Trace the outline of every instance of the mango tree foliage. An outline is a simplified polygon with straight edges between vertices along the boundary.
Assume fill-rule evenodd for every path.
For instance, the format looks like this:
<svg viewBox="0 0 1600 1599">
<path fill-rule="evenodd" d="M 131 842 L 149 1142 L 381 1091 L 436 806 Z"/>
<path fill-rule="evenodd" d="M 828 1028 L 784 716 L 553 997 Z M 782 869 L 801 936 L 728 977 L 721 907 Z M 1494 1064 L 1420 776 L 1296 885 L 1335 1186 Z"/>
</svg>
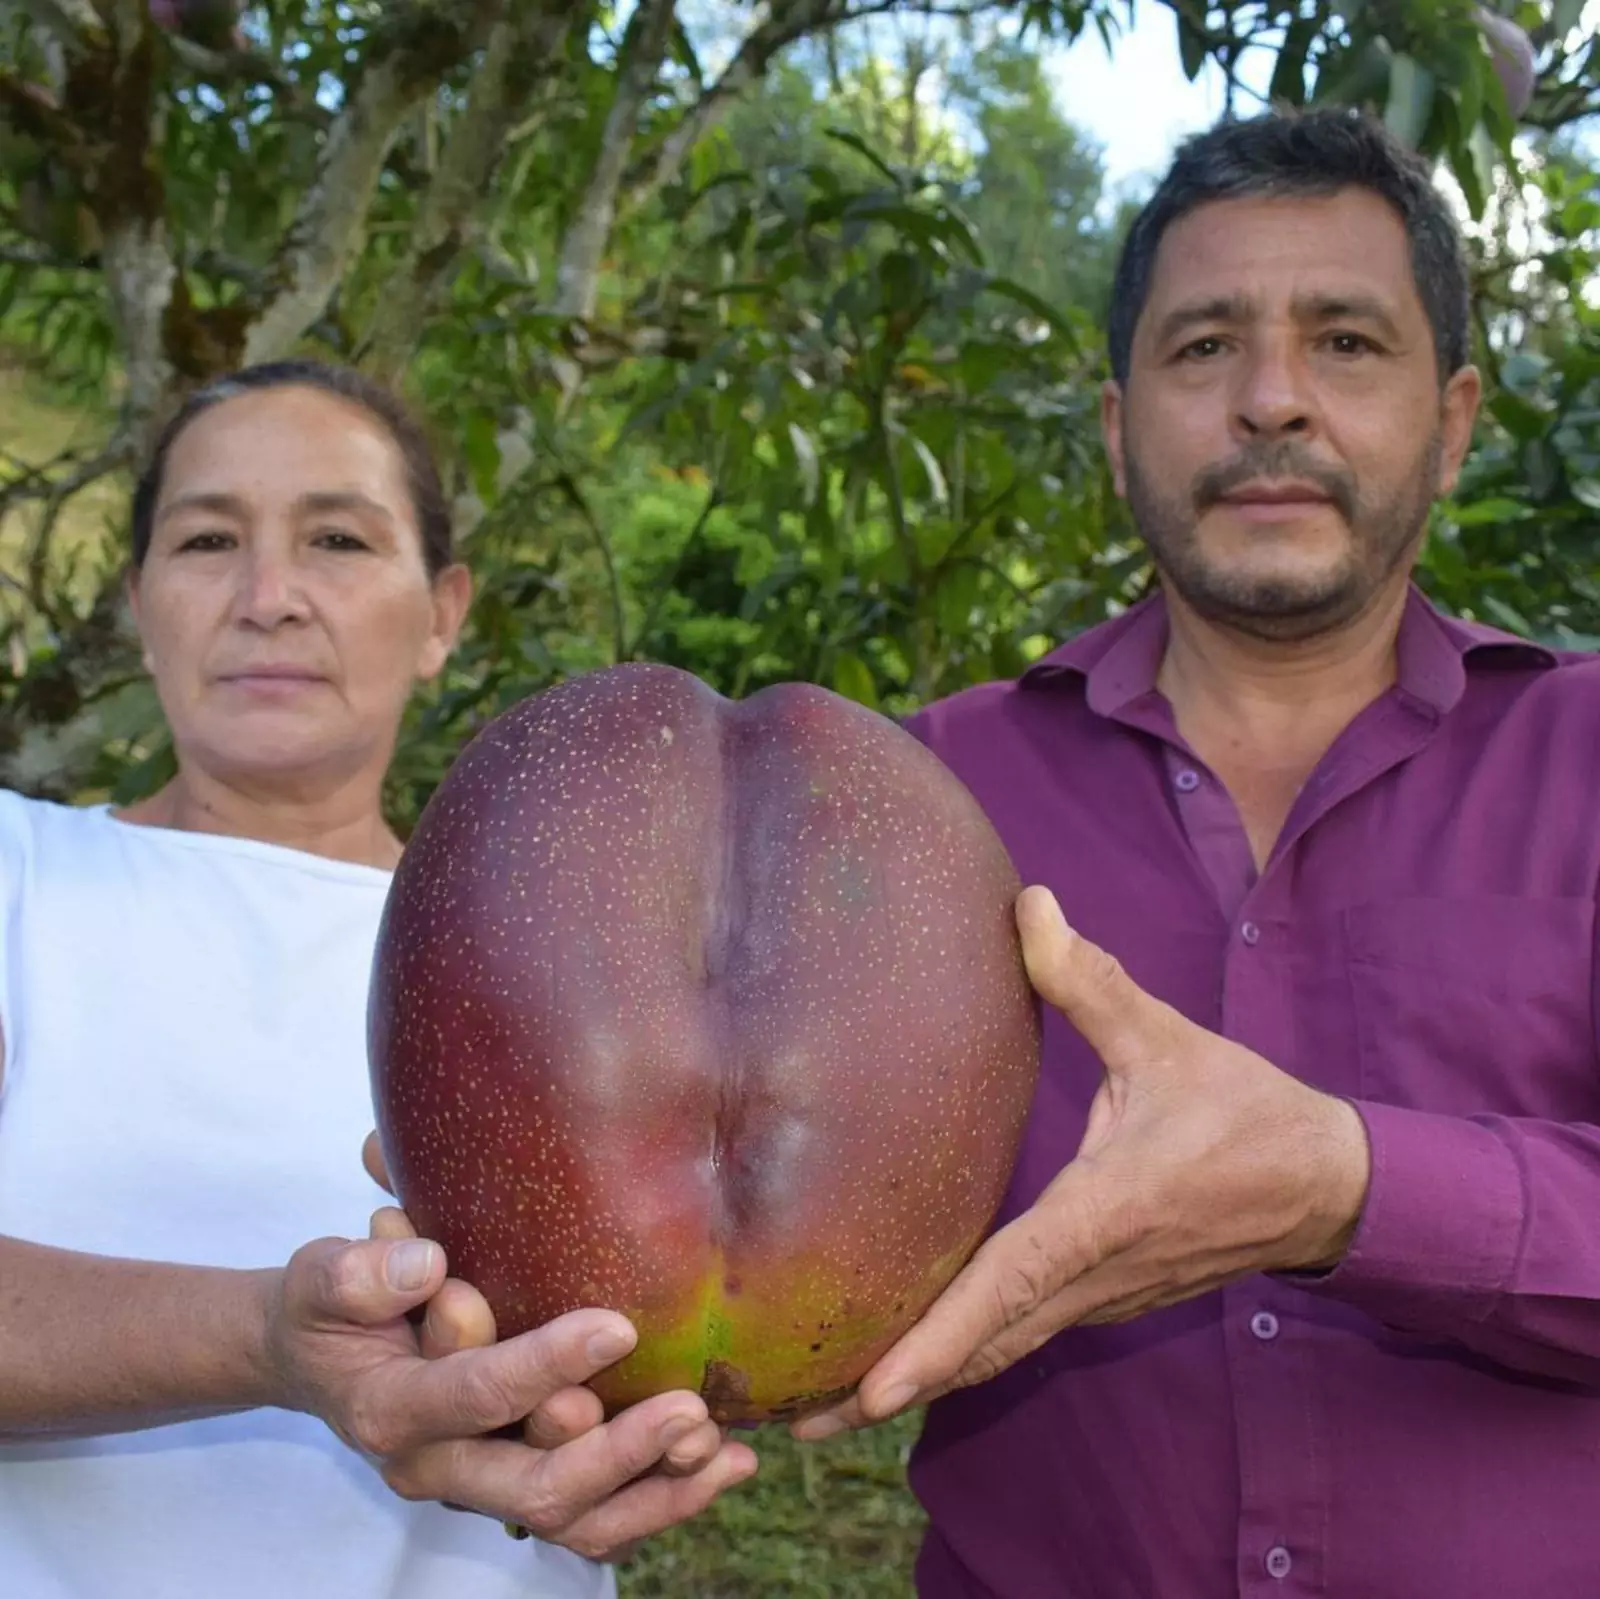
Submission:
<svg viewBox="0 0 1600 1599">
<path fill-rule="evenodd" d="M 126 469 L 182 390 L 238 362 L 306 350 L 354 361 L 400 384 L 431 420 L 450 471 L 481 596 L 458 662 L 415 712 L 395 774 L 396 815 L 412 816 L 462 739 L 508 701 L 575 669 L 644 654 L 687 664 L 732 693 L 784 676 L 810 676 L 890 710 L 1019 665 L 1052 639 L 1126 601 L 1148 575 L 1099 465 L 1094 418 L 1102 355 L 1097 331 L 1112 240 L 1098 220 L 1094 162 L 1042 96 L 1033 48 L 1127 16 L 1109 2 L 817 0 L 721 6 L 732 37 L 711 41 L 669 0 L 613 8 L 564 0 L 279 0 L 240 9 L 214 0 L 0 0 L 0 336 L 107 418 L 93 449 L 0 466 L 0 521 L 22 547 L 0 595 L 13 674 L 0 688 L 0 779 L 47 794 L 140 793 L 171 763 L 128 633 L 114 543 L 57 545 L 81 493 Z M 1590 538 L 1592 375 L 1593 326 L 1576 293 L 1595 227 L 1581 206 L 1595 175 L 1576 156 L 1539 167 L 1560 224 L 1541 283 L 1539 335 L 1499 350 L 1505 373 L 1481 462 L 1431 560 L 1428 577 L 1465 609 L 1483 592 L 1530 628 L 1595 629 L 1566 576 Z M 1243 83 L 1251 53 L 1268 52 L 1275 93 L 1371 103 L 1452 167 L 1481 212 L 1515 129 L 1479 14 L 1461 0 L 1363 6 L 1187 6 L 1170 8 L 1191 69 L 1210 58 Z M 1522 123 L 1540 142 L 1594 110 L 1596 52 L 1567 25 L 1570 0 L 1521 7 L 1539 67 Z M 937 45 L 948 116 L 924 118 L 903 91 Z M 1485 500 L 1537 508 L 1536 527 L 1481 510 Z M 862 45 L 875 15 L 904 48 Z"/>
</svg>

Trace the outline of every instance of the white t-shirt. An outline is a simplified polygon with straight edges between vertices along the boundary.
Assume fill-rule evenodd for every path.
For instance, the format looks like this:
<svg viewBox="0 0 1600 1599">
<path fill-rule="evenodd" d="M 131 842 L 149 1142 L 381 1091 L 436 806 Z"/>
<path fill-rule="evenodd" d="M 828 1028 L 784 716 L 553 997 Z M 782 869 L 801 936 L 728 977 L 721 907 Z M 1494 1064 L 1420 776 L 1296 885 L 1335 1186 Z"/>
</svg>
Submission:
<svg viewBox="0 0 1600 1599">
<path fill-rule="evenodd" d="M 365 1237 L 370 1211 L 386 1199 L 360 1167 L 360 1146 L 373 1121 L 365 1052 L 365 1005 L 371 954 L 390 875 L 273 845 L 120 823 L 107 813 L 32 802 L 0 791 L 0 1019 L 7 1055 L 0 1095 L 0 1233 L 69 1249 L 153 1260 L 250 1268 L 282 1265 L 299 1245 L 319 1236 Z M 514 1541 L 491 1519 L 399 1500 L 370 1466 L 312 1417 L 270 1409 L 99 1438 L 0 1444 L 0 1593 L 22 1599 L 598 1599 L 616 1592 L 611 1571 L 539 1541 Z"/>
</svg>

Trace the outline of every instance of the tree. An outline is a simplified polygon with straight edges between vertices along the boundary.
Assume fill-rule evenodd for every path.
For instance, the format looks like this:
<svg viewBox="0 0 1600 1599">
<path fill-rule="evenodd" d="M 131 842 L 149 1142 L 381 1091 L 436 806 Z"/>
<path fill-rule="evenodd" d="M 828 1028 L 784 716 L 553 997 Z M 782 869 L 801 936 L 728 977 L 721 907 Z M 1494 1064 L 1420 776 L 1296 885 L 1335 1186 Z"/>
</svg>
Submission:
<svg viewBox="0 0 1600 1599">
<path fill-rule="evenodd" d="M 1109 496 L 1092 437 L 1093 388 L 1101 358 L 1091 280 L 1106 269 L 1089 159 L 1045 100 L 1029 47 L 1115 23 L 1110 0 L 794 0 L 786 6 L 722 5 L 735 29 L 715 55 L 669 0 L 643 0 L 624 13 L 576 0 L 272 0 L 241 11 L 215 0 L 0 0 L 0 327 L 61 380 L 115 404 L 102 449 L 0 469 L 0 518 L 28 516 L 28 551 L 4 613 L 16 674 L 0 687 L 0 779 L 57 795 L 148 786 L 169 759 L 128 641 L 114 561 L 65 577 L 52 540 L 76 494 L 127 465 L 178 392 L 235 362 L 313 348 L 403 380 L 443 440 L 483 597 L 457 669 L 419 711 L 395 779 L 398 811 L 413 812 L 458 741 L 500 704 L 564 672 L 637 653 L 667 654 L 735 691 L 777 675 L 814 676 L 892 709 L 1024 661 L 1048 636 L 1095 619 L 1141 581 L 1143 558 Z M 1189 65 L 1213 58 L 1240 83 L 1249 52 L 1270 51 L 1276 93 L 1372 103 L 1450 163 L 1483 213 L 1515 129 L 1481 22 L 1465 0 L 1336 9 L 1324 2 L 1207 6 L 1173 6 Z M 1572 0 L 1523 7 L 1540 69 L 1526 115 L 1536 130 L 1567 128 L 1592 108 L 1600 58 L 1563 23 Z M 1581 543 L 1590 473 L 1556 430 L 1548 459 L 1524 439 L 1515 470 L 1555 459 L 1541 483 Z M 1562 411 L 1582 433 L 1585 388 L 1558 361 Z M 872 16 L 898 29 L 888 54 L 858 42 Z M 1530 603 L 1529 627 L 1545 625 L 1550 564 Z M 1084 273 L 1048 273 L 1062 240 Z"/>
</svg>

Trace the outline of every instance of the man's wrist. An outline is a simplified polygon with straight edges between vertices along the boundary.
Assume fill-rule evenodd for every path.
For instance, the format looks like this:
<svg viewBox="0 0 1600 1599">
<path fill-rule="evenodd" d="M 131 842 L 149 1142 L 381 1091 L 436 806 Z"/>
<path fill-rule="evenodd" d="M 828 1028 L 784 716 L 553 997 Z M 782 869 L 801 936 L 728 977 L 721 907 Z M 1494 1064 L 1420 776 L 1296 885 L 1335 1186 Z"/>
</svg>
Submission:
<svg viewBox="0 0 1600 1599">
<path fill-rule="evenodd" d="M 1307 1221 L 1299 1254 L 1288 1270 L 1309 1274 L 1330 1272 L 1344 1259 L 1359 1226 L 1371 1180 L 1371 1152 L 1365 1124 L 1357 1108 L 1347 1100 L 1319 1094 L 1320 1103 L 1311 1133 L 1311 1152 L 1308 1164 Z"/>
</svg>

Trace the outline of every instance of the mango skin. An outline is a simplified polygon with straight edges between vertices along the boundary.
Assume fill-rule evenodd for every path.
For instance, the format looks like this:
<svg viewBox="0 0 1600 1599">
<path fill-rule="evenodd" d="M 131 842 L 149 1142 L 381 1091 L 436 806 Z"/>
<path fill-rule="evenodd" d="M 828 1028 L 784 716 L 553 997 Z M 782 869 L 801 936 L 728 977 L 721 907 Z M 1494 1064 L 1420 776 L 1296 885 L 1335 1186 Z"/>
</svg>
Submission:
<svg viewBox="0 0 1600 1599">
<path fill-rule="evenodd" d="M 1007 853 L 969 792 L 927 749 L 887 719 L 819 687 L 786 683 L 732 703 L 677 668 L 633 663 L 577 677 L 505 711 L 462 754 L 424 812 L 392 884 L 379 935 L 369 1009 L 369 1052 L 380 1141 L 398 1195 L 421 1233 L 445 1245 L 453 1271 L 486 1294 L 505 1338 L 584 1305 L 624 1312 L 641 1335 L 635 1352 L 592 1382 L 610 1412 L 668 1388 L 699 1391 L 723 1424 L 791 1418 L 846 1394 L 957 1273 L 992 1221 L 1015 1160 L 1038 1069 L 1039 1019 L 1011 915 L 1019 883 Z"/>
</svg>

